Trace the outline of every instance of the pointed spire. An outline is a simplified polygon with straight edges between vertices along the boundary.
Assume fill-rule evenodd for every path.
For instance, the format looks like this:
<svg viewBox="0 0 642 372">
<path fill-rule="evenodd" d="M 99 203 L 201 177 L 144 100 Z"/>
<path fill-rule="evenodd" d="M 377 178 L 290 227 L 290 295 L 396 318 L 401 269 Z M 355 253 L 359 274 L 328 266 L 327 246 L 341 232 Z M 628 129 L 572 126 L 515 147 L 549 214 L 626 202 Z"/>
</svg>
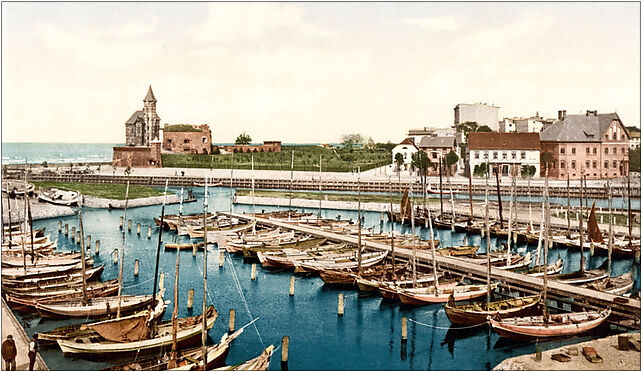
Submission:
<svg viewBox="0 0 642 372">
<path fill-rule="evenodd" d="M 154 95 L 150 84 L 149 87 L 147 94 L 144 99 L 144 102 L 155 102 L 157 101 Z"/>
</svg>

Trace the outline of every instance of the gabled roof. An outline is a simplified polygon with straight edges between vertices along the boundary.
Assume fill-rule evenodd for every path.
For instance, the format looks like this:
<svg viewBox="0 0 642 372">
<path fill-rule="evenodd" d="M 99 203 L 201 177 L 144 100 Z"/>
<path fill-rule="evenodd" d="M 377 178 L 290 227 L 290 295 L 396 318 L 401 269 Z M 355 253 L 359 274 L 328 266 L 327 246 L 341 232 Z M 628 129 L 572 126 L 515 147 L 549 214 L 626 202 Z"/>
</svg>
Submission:
<svg viewBox="0 0 642 372">
<path fill-rule="evenodd" d="M 151 85 L 150 85 L 148 89 L 147 95 L 145 96 L 144 101 L 145 102 L 157 102 L 157 100 L 156 100 L 152 90 Z"/>
<path fill-rule="evenodd" d="M 548 142 L 600 142 L 611 123 L 615 120 L 621 122 L 617 113 L 606 113 L 604 114 L 590 115 L 580 114 L 568 115 L 562 120 L 557 120 L 551 125 L 542 130 L 540 134 L 540 140 Z"/>
<path fill-rule="evenodd" d="M 409 145 L 413 147 L 418 150 L 417 146 L 415 144 L 414 139 L 413 137 L 409 137 L 400 142 L 397 146 L 405 145 Z"/>
<path fill-rule="evenodd" d="M 420 141 L 418 145 L 419 148 L 450 148 L 456 146 L 456 141 L 454 136 L 439 137 L 423 136 Z"/>
<path fill-rule="evenodd" d="M 140 111 L 135 111 L 131 116 L 126 122 L 126 124 L 135 124 L 136 122 L 139 118 L 142 120 L 144 119 L 144 115 L 142 110 L 138 110 Z"/>
<path fill-rule="evenodd" d="M 511 132 L 507 133 L 491 132 L 470 132 L 468 140 L 468 148 L 471 150 L 540 150 L 540 140 L 539 133 L 515 133 Z"/>
</svg>

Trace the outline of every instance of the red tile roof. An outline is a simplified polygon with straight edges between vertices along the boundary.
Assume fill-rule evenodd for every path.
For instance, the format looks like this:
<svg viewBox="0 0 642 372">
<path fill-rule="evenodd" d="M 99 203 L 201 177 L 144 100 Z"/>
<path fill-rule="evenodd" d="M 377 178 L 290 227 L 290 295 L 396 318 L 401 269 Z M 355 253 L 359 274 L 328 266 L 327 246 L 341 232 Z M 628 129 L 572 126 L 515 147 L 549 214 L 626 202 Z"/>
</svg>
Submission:
<svg viewBox="0 0 642 372">
<path fill-rule="evenodd" d="M 539 133 L 509 133 L 487 132 L 473 132 L 469 134 L 469 143 L 468 148 L 472 150 L 540 150 L 540 142 Z"/>
</svg>

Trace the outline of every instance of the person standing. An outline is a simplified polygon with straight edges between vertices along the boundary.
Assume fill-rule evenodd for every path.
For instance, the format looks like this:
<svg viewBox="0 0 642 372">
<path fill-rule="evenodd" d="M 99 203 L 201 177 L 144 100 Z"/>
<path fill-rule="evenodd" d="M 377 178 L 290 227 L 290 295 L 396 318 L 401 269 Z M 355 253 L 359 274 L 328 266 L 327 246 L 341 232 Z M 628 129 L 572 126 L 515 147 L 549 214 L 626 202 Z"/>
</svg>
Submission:
<svg viewBox="0 0 642 372">
<path fill-rule="evenodd" d="M 5 369 L 11 371 L 16 371 L 16 364 L 15 360 L 17 353 L 15 343 L 11 334 L 9 334 L 6 339 L 2 344 L 1 351 L 1 355 L 5 362 Z"/>
<path fill-rule="evenodd" d="M 32 338 L 29 344 L 29 350 L 28 354 L 29 358 L 29 370 L 32 371 L 34 367 L 35 362 L 38 349 L 38 335 L 39 334 L 35 333 Z"/>
</svg>

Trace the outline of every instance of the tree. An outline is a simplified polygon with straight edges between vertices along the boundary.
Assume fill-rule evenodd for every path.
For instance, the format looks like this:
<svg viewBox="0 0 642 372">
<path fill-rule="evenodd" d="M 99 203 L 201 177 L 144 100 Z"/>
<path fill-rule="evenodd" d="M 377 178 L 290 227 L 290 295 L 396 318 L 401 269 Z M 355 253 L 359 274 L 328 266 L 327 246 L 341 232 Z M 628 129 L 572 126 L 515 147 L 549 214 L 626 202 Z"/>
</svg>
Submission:
<svg viewBox="0 0 642 372">
<path fill-rule="evenodd" d="M 450 174 L 450 170 L 452 165 L 454 165 L 458 162 L 459 158 L 459 157 L 455 152 L 451 150 L 446 156 L 444 159 L 446 163 L 449 174 Z"/>
<path fill-rule="evenodd" d="M 399 173 L 404 162 L 404 157 L 402 153 L 397 153 L 395 154 L 395 158 L 394 160 L 397 167 L 397 172 Z"/>
<path fill-rule="evenodd" d="M 486 163 L 482 163 L 480 164 L 475 166 L 474 168 L 473 175 L 477 177 L 481 177 L 486 175 L 487 171 L 487 167 Z"/>
<path fill-rule="evenodd" d="M 129 166 L 128 165 L 124 171 L 124 175 L 125 173 L 128 177 L 132 172 L 132 168 Z"/>
<path fill-rule="evenodd" d="M 525 178 L 532 177 L 535 175 L 536 167 L 534 166 L 523 165 L 521 169 L 521 174 L 522 178 Z"/>
<path fill-rule="evenodd" d="M 246 145 L 250 144 L 252 140 L 250 136 L 244 131 L 236 138 L 235 143 L 235 144 L 240 145 Z"/>
<path fill-rule="evenodd" d="M 466 143 L 468 140 L 468 134 L 471 132 L 475 132 L 478 130 L 479 126 L 476 122 L 466 121 L 466 122 L 458 124 L 456 128 L 458 132 L 460 132 L 464 133 Z"/>
<path fill-rule="evenodd" d="M 639 147 L 636 148 L 629 151 L 629 171 L 632 172 L 640 172 L 641 152 Z"/>
<path fill-rule="evenodd" d="M 489 126 L 485 125 L 481 125 L 483 126 L 478 127 L 476 131 L 475 129 L 475 132 L 492 132 L 492 130 Z"/>
<path fill-rule="evenodd" d="M 554 161 L 554 157 L 552 153 L 548 151 L 543 151 L 545 152 L 541 152 L 540 157 L 540 162 L 544 167 L 545 169 L 549 167 L 550 164 Z"/>
<path fill-rule="evenodd" d="M 418 151 L 412 155 L 412 165 L 418 170 L 422 184 L 423 198 L 424 209 L 425 208 L 426 188 L 426 178 L 428 169 L 431 165 L 431 162 L 427 154 L 423 151 Z"/>
<path fill-rule="evenodd" d="M 341 137 L 341 142 L 344 148 L 348 148 L 351 149 L 364 142 L 364 138 L 361 134 L 357 133 L 358 134 L 343 134 Z"/>
</svg>

